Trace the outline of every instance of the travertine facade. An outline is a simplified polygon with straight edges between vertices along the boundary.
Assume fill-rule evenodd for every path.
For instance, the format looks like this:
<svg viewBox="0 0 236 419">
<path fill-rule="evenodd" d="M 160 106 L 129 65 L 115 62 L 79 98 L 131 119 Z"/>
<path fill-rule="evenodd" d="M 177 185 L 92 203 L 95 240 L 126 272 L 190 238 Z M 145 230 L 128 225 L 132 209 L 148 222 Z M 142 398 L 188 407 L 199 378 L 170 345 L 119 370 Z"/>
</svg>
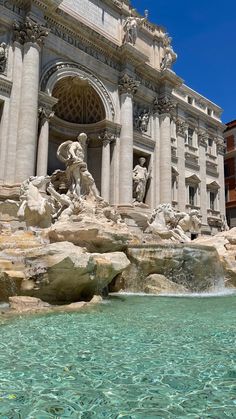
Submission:
<svg viewBox="0 0 236 419">
<path fill-rule="evenodd" d="M 20 184 L 30 176 L 50 174 L 55 170 L 65 168 L 56 156 L 57 147 L 66 140 L 75 140 L 80 132 L 86 132 L 89 138 L 86 153 L 88 167 L 102 196 L 112 204 L 128 208 L 134 200 L 133 168 L 137 166 L 140 158 L 144 157 L 149 176 L 145 185 L 146 191 L 143 201 L 151 210 L 161 203 L 172 203 L 176 210 L 189 212 L 193 209 L 199 209 L 202 216 L 203 232 L 214 233 L 221 228 L 225 209 L 223 161 L 224 157 L 223 126 L 220 119 L 222 109 L 184 85 L 182 80 L 170 69 L 177 57 L 171 45 L 171 39 L 162 27 L 148 23 L 148 11 L 144 13 L 145 17 L 138 16 L 127 0 L 53 0 L 34 1 L 0 0 L 0 107 L 1 111 L 0 140 L 0 198 L 18 197 Z"/>
<path fill-rule="evenodd" d="M 226 208 L 226 212 L 227 220 L 229 227 L 236 227 L 236 119 L 226 124 L 226 129 L 224 133 L 225 143 L 226 147 L 225 160 L 225 188 Z"/>
</svg>

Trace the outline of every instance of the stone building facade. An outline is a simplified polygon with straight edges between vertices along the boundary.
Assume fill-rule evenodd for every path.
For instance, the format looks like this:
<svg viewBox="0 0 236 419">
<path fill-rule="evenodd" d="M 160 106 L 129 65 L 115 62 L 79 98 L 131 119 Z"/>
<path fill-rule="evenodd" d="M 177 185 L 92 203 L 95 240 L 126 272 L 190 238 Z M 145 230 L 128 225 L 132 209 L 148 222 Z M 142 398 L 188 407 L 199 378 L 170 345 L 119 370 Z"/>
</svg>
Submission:
<svg viewBox="0 0 236 419">
<path fill-rule="evenodd" d="M 225 160 L 225 188 L 226 210 L 226 214 L 227 220 L 229 227 L 236 227 L 236 120 L 226 123 L 226 129 L 224 133 L 225 143 L 226 147 Z"/>
<path fill-rule="evenodd" d="M 182 80 L 170 68 L 177 57 L 171 46 L 171 39 L 163 28 L 148 22 L 148 11 L 143 18 L 133 11 L 129 0 L 32 0 L 0 0 L 0 107 L 1 111 L 0 140 L 0 199 L 17 198 L 20 183 L 30 176 L 50 174 L 63 165 L 56 159 L 56 151 L 60 143 L 68 139 L 74 140 L 80 132 L 86 132 L 89 139 L 86 152 L 88 166 L 103 197 L 112 204 L 128 209 L 134 201 L 133 168 L 138 165 L 140 157 L 144 157 L 149 176 L 145 185 L 145 193 L 139 210 L 152 209 L 162 203 L 171 203 L 177 210 L 186 211 L 195 208 L 201 212 L 204 233 L 213 233 L 220 229 L 225 211 L 224 176 L 224 155 L 223 126 L 220 118 L 221 108 L 183 84 Z"/>
</svg>

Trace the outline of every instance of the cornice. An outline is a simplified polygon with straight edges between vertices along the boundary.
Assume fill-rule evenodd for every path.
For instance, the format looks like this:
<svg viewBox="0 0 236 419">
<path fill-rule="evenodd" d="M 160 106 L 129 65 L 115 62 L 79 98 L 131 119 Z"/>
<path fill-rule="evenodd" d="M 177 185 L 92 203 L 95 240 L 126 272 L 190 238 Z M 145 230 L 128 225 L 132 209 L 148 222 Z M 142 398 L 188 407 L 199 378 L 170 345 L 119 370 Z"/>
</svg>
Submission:
<svg viewBox="0 0 236 419">
<path fill-rule="evenodd" d="M 204 113 L 201 109 L 196 108 L 177 96 L 173 95 L 174 98 L 178 106 L 185 111 L 190 115 L 193 117 L 198 118 L 198 120 L 201 120 L 208 124 L 208 126 L 213 126 L 222 131 L 224 130 L 224 124 L 220 121 L 213 118 Z"/>
</svg>

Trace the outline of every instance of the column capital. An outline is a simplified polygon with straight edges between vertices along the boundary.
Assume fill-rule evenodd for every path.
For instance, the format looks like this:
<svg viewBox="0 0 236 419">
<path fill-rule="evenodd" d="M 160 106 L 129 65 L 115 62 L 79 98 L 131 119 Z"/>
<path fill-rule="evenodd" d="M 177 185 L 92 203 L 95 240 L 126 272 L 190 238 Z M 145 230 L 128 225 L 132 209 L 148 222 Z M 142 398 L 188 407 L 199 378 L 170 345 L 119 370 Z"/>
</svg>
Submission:
<svg viewBox="0 0 236 419">
<path fill-rule="evenodd" d="M 116 135 L 113 133 L 107 130 L 103 131 L 100 135 L 99 133 L 98 139 L 102 141 L 103 146 L 105 147 L 112 142 L 116 140 Z"/>
<path fill-rule="evenodd" d="M 46 27 L 41 25 L 29 17 L 26 17 L 24 22 L 20 22 L 16 21 L 13 24 L 14 41 L 16 41 L 23 45 L 24 44 L 28 42 L 35 43 L 36 43 L 40 46 L 42 46 L 46 37 L 48 36 L 49 32 L 49 31 Z"/>
<path fill-rule="evenodd" d="M 141 83 L 135 80 L 130 76 L 126 73 L 119 79 L 119 88 L 120 94 L 124 94 L 123 93 L 134 95 L 137 91 L 137 87 L 138 88 L 140 84 Z"/>
<path fill-rule="evenodd" d="M 176 104 L 171 96 L 166 94 L 158 98 L 156 98 L 155 107 L 156 105 L 156 111 L 158 111 L 160 115 L 165 114 L 172 114 L 176 107 Z"/>
<path fill-rule="evenodd" d="M 42 121 L 44 120 L 48 121 L 54 116 L 55 112 L 48 108 L 44 107 L 40 106 L 42 107 L 39 107 L 38 112 L 39 119 Z"/>
<path fill-rule="evenodd" d="M 199 145 L 201 145 L 205 147 L 207 146 L 208 136 L 208 135 L 207 131 L 200 129 L 197 130 L 198 137 L 198 141 Z"/>
<path fill-rule="evenodd" d="M 220 154 L 224 155 L 226 148 L 226 146 L 224 142 L 224 139 L 222 138 L 217 137 L 215 140 L 217 148 L 218 155 L 219 154 Z"/>
</svg>

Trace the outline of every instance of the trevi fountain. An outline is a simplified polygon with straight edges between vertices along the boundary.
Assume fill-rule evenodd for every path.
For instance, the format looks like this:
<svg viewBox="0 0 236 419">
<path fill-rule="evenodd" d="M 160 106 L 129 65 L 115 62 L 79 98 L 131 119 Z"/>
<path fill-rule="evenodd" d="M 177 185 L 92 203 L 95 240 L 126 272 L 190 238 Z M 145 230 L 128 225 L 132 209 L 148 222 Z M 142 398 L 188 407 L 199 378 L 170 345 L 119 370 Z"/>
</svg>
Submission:
<svg viewBox="0 0 236 419">
<path fill-rule="evenodd" d="M 201 215 L 195 210 L 185 213 L 175 211 L 169 203 L 160 205 L 150 214 L 141 211 L 147 183 L 150 174 L 145 166 L 145 158 L 141 158 L 133 171 L 133 189 L 134 201 L 131 210 L 127 213 L 111 206 L 101 197 L 85 161 L 86 133 L 81 133 L 75 141 L 66 141 L 58 147 L 57 157 L 65 166 L 65 170 L 57 170 L 50 176 L 31 177 L 22 183 L 19 201 L 6 200 L 0 204 L 1 217 L 0 262 L 1 337 L 0 344 L 0 417 L 9 419 L 86 418 L 198 418 L 202 417 L 219 418 L 235 417 L 235 399 L 234 332 L 236 269 L 236 231 L 226 228 L 215 236 L 201 236 Z"/>
</svg>

